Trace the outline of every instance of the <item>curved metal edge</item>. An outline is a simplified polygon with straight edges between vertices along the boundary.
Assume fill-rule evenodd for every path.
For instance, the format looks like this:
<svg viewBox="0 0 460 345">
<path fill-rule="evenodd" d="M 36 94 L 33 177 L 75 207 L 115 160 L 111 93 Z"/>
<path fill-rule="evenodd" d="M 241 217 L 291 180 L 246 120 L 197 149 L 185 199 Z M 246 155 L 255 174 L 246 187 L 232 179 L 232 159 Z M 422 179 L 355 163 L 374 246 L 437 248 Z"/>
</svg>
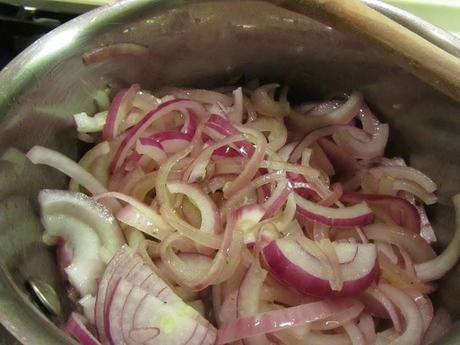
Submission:
<svg viewBox="0 0 460 345">
<path fill-rule="evenodd" d="M 78 343 L 62 332 L 58 332 L 56 326 L 39 311 L 32 304 L 19 290 L 12 282 L 12 279 L 2 265 L 0 265 L 0 310 L 8 310 L 9 314 L 0 313 L 0 323 L 19 341 L 23 344 L 32 345 L 61 345 L 65 343 L 78 345 Z"/>
<path fill-rule="evenodd" d="M 37 70 L 42 74 L 46 72 L 46 66 L 49 66 L 51 61 L 60 60 L 70 57 L 61 54 L 72 46 L 77 45 L 88 36 L 106 28 L 110 22 L 117 22 L 118 16 L 128 20 L 132 14 L 138 14 L 139 8 L 146 6 L 150 6 L 150 8 L 158 4 L 166 3 L 166 1 L 158 0 L 122 0 L 95 9 L 69 21 L 43 36 L 27 48 L 17 56 L 6 66 L 0 72 L 0 114 L 6 111 L 11 103 L 15 101 L 17 96 L 25 85 L 34 85 L 38 80 Z"/>
<path fill-rule="evenodd" d="M 93 33 L 103 29 L 107 22 L 115 20 L 119 17 L 123 17 L 125 21 L 130 15 L 139 12 L 139 8 L 169 7 L 180 4 L 193 2 L 193 0 L 175 0 L 171 1 L 161 0 L 122 0 L 111 4 L 95 9 L 76 18 L 64 24 L 41 38 L 25 50 L 8 64 L 0 73 L 0 113 L 5 111 L 21 89 L 32 80 L 38 81 L 34 69 L 27 66 L 40 65 L 46 66 L 52 61 L 62 57 L 57 54 L 76 42 L 83 39 L 89 32 Z M 65 336 L 49 321 L 40 315 L 34 315 L 39 312 L 27 302 L 14 287 L 7 273 L 0 265 L 0 302 L 17 303 L 18 307 L 15 315 L 5 315 L 0 312 L 0 322 L 18 339 L 26 345 L 48 344 L 46 345 L 62 344 L 64 340 L 71 341 L 71 339 Z M 362 0 L 368 5 L 410 29 L 453 55 L 460 56 L 460 40 L 443 30 L 405 11 L 377 0 Z M 41 341 L 36 334 L 47 335 L 47 341 Z M 12 319 L 18 320 L 13 324 Z M 9 281 L 11 286 L 5 283 Z"/>
<path fill-rule="evenodd" d="M 460 57 L 460 38 L 457 37 L 441 28 L 426 21 L 409 12 L 392 5 L 383 2 L 379 0 L 361 0 L 367 5 L 383 14 L 427 40 L 449 53 L 457 57 Z"/>
</svg>

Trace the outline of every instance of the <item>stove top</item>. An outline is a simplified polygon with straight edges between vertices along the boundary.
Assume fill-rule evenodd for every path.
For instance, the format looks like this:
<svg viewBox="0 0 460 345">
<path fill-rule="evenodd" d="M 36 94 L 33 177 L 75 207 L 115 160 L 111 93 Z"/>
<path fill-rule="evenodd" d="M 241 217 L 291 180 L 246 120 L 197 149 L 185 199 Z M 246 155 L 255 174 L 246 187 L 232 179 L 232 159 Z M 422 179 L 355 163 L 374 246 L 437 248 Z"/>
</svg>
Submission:
<svg viewBox="0 0 460 345">
<path fill-rule="evenodd" d="M 63 23 L 86 11 L 98 6 L 96 2 L 102 0 L 89 0 L 94 3 L 69 3 L 54 1 L 33 1 L 28 2 L 27 6 L 18 4 L 24 0 L 0 0 L 0 37 L 2 37 L 2 44 L 0 48 L 0 69 L 6 65 L 10 60 L 41 36 Z M 29 5 L 34 3 L 34 6 Z"/>
</svg>

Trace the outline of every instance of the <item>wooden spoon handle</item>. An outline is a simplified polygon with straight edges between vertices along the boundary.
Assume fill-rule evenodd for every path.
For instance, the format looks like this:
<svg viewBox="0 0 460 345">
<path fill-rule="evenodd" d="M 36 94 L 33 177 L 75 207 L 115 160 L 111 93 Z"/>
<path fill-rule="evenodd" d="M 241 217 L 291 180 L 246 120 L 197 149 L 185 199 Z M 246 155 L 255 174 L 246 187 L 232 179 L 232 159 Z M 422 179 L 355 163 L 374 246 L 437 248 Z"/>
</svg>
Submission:
<svg viewBox="0 0 460 345">
<path fill-rule="evenodd" d="M 447 95 L 460 102 L 460 59 L 450 54 L 391 19 L 367 6 L 359 0 L 296 0 L 309 16 L 343 30 L 353 32 L 392 55 L 401 66 Z"/>
</svg>

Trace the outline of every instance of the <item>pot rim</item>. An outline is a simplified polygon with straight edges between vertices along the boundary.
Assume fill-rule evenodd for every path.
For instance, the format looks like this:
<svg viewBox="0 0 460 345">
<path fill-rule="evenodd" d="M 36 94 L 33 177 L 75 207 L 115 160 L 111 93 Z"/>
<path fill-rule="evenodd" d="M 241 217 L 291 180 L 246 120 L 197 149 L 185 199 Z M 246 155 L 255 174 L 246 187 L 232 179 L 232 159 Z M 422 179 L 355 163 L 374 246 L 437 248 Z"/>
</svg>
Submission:
<svg viewBox="0 0 460 345">
<path fill-rule="evenodd" d="M 13 59 L 0 73 L 0 113 L 5 113 L 11 103 L 21 91 L 31 80 L 36 78 L 35 70 L 61 58 L 59 53 L 78 43 L 78 38 L 103 28 L 104 24 L 121 16 L 125 17 L 135 13 L 141 8 L 160 8 L 168 4 L 168 0 L 123 0 L 94 9 L 58 27 L 38 40 Z M 27 298 L 15 285 L 11 277 L 0 262 L 0 323 L 13 335 L 25 345 L 33 345 L 44 339 L 48 345 L 61 344 L 70 340 L 56 326 L 36 309 Z M 406 11 L 378 0 L 363 0 L 366 4 L 455 56 L 460 57 L 460 39 L 440 28 Z M 10 306 L 6 311 L 4 305 Z M 60 44 L 55 48 L 58 40 Z M 186 0 L 179 3 L 190 1 Z"/>
</svg>

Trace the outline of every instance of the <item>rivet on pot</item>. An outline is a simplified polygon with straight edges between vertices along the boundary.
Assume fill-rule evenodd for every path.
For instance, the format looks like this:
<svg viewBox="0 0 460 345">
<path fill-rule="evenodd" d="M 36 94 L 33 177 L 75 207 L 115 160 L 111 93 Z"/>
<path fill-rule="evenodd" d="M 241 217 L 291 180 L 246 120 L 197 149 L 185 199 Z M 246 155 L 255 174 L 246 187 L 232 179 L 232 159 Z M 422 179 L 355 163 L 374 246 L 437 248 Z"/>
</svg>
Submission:
<svg viewBox="0 0 460 345">
<path fill-rule="evenodd" d="M 58 296 L 53 288 L 48 284 L 40 280 L 36 279 L 30 279 L 28 282 L 29 287 L 42 307 L 52 314 L 58 316 L 61 312 L 61 304 Z"/>
</svg>

